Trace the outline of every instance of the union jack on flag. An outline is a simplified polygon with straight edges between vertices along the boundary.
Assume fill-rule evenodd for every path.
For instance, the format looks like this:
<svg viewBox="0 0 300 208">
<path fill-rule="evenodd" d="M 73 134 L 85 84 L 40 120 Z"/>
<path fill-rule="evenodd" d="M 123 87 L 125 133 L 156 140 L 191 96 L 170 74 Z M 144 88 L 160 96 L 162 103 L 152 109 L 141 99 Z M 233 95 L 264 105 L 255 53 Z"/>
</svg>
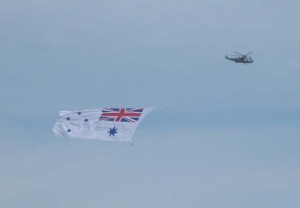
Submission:
<svg viewBox="0 0 300 208">
<path fill-rule="evenodd" d="M 123 122 L 137 122 L 142 114 L 143 110 L 143 108 L 103 108 L 102 111 L 102 113 L 99 119 L 99 121 L 104 121 Z"/>
</svg>

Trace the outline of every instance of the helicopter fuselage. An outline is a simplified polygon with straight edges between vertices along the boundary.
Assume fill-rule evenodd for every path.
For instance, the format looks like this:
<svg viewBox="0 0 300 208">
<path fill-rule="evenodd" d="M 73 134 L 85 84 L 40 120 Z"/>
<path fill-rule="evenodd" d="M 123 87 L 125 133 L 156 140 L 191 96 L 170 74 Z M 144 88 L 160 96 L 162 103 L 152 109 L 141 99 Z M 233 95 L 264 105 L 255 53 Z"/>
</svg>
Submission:
<svg viewBox="0 0 300 208">
<path fill-rule="evenodd" d="M 253 63 L 253 59 L 250 57 L 239 57 L 235 58 L 226 56 L 225 58 L 228 60 L 233 61 L 237 63 L 245 63 L 243 64 Z"/>
</svg>

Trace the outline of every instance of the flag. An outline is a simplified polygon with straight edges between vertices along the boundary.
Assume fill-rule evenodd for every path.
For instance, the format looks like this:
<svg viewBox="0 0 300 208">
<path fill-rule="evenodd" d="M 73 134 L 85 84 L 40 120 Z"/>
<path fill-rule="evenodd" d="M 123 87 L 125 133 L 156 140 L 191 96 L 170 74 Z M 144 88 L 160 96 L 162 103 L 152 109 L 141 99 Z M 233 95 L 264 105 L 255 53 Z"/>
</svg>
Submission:
<svg viewBox="0 0 300 208">
<path fill-rule="evenodd" d="M 61 136 L 75 138 L 98 139 L 102 140 L 115 141 L 126 141 L 131 142 L 134 133 L 139 124 L 142 120 L 153 108 L 101 108 L 97 109 L 93 109 L 77 111 L 59 111 L 59 117 L 55 123 L 52 130 L 56 136 Z"/>
</svg>

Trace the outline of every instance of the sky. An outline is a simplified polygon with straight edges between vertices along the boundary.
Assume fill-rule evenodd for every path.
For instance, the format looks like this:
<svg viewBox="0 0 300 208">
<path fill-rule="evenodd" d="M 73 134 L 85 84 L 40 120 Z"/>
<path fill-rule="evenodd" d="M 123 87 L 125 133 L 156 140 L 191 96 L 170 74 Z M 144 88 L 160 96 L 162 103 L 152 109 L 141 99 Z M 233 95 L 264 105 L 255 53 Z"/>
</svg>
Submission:
<svg viewBox="0 0 300 208">
<path fill-rule="evenodd" d="M 130 208 L 140 207 L 175 208 L 185 207 L 226 208 L 298 208 L 300 204 L 300 143 L 299 139 L 300 131 L 300 65 L 299 58 L 300 54 L 299 1 L 280 1 L 202 0 L 119 1 L 41 0 L 1 0 L 0 5 L 0 98 L 1 104 L 0 119 L 0 206 L 8 208 L 79 208 L 83 207 Z M 54 137 L 51 131 L 60 110 L 73 110 L 92 109 L 100 107 L 158 107 L 140 123 L 133 140 L 134 144 Z M 249 65 L 239 64 L 225 60 L 224 56 L 234 52 L 245 53 L 253 52 L 254 63 Z"/>
</svg>

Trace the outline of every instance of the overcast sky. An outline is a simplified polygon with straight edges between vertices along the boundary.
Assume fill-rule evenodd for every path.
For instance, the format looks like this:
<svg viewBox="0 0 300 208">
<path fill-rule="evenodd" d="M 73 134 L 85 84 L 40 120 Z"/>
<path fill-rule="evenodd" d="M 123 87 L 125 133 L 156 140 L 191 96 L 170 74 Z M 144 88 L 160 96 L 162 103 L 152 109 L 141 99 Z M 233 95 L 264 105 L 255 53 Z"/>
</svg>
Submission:
<svg viewBox="0 0 300 208">
<path fill-rule="evenodd" d="M 192 208 L 196 207 L 211 208 L 299 208 L 300 202 L 300 106 L 300 54 L 299 1 L 292 0 L 288 1 L 190 0 L 184 1 L 172 0 L 149 1 L 81 0 L 0 0 L 0 99 L 1 103 L 0 120 L 0 206 L 7 208 L 80 208 L 84 207 L 127 208 Z M 60 110 L 79 110 L 101 107 L 158 107 L 145 118 L 136 131 L 133 144 L 78 139 L 60 138 L 53 136 L 51 130 Z M 254 63 L 247 65 L 234 63 L 224 59 L 225 54 L 230 55 L 235 51 L 241 53 L 253 52 Z"/>
</svg>

